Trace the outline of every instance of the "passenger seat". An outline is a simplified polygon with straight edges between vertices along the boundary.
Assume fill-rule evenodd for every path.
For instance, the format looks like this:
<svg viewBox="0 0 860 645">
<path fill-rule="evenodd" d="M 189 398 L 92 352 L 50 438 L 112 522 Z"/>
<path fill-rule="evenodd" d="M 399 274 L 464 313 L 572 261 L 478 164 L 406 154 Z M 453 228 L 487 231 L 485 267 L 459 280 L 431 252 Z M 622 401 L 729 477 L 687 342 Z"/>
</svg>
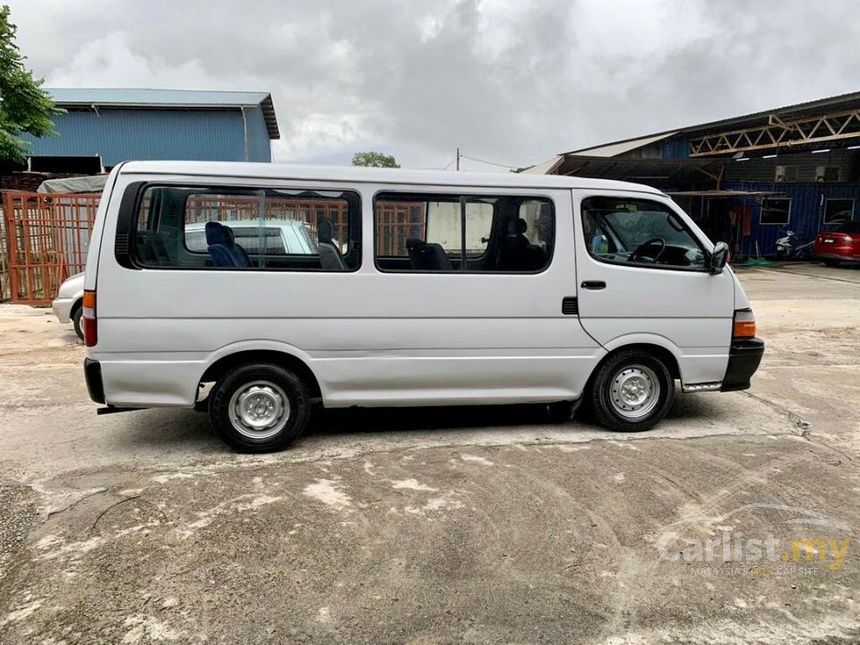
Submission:
<svg viewBox="0 0 860 645">
<path fill-rule="evenodd" d="M 406 239 L 406 246 L 409 254 L 412 270 L 449 271 L 453 271 L 454 267 L 441 245 L 437 243 L 428 243 L 423 240 L 415 238 Z"/>
<path fill-rule="evenodd" d="M 317 223 L 318 233 L 318 251 L 320 259 L 321 269 L 328 271 L 346 271 L 347 268 L 333 240 L 333 226 L 329 220 L 320 218 Z"/>
<path fill-rule="evenodd" d="M 499 269 L 509 271 L 530 271 L 542 268 L 546 261 L 546 252 L 538 246 L 531 243 L 525 234 L 527 230 L 527 222 L 521 218 L 509 220 L 507 235 L 501 239 L 499 262 Z"/>
<path fill-rule="evenodd" d="M 251 267 L 251 261 L 245 249 L 234 242 L 234 234 L 232 229 L 218 222 L 206 222 L 205 231 L 209 253 L 216 267 L 237 267 L 246 268 Z"/>
</svg>

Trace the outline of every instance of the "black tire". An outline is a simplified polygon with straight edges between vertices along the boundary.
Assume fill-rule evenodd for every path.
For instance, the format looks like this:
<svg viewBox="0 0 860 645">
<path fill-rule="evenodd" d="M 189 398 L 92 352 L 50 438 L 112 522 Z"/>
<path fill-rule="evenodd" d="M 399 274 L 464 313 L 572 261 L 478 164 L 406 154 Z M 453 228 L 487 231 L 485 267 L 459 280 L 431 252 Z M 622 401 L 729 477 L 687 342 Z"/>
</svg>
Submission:
<svg viewBox="0 0 860 645">
<path fill-rule="evenodd" d="M 211 422 L 220 436 L 230 447 L 239 452 L 261 453 L 282 450 L 301 435 L 308 425 L 311 415 L 310 393 L 307 384 L 293 372 L 273 364 L 248 364 L 228 371 L 214 385 L 209 397 L 209 414 Z M 242 423 L 239 410 L 243 408 L 240 403 L 243 396 L 258 397 L 249 401 L 249 407 L 253 400 L 258 400 L 265 414 L 267 404 L 270 410 L 285 398 L 289 405 L 280 407 L 285 413 L 276 417 L 279 421 L 273 421 L 272 426 L 261 429 L 250 428 Z M 245 410 L 246 415 L 254 411 Z M 231 400 L 234 407 L 231 414 Z"/>
<path fill-rule="evenodd" d="M 674 380 L 666 363 L 658 356 L 645 350 L 629 349 L 619 351 L 608 358 L 592 377 L 586 394 L 587 408 L 599 424 L 611 430 L 625 432 L 638 432 L 650 429 L 665 417 L 671 406 L 674 394 Z M 623 415 L 616 408 L 612 396 L 624 379 L 630 379 L 636 377 L 633 381 L 626 381 L 632 386 L 636 387 L 656 381 L 660 388 L 647 406 L 643 404 L 637 412 L 635 405 Z M 642 414 L 638 417 L 630 418 L 634 414 Z"/>
<path fill-rule="evenodd" d="M 836 267 L 840 264 L 840 260 L 832 258 L 828 258 L 824 260 L 824 264 L 829 267 Z"/>
<path fill-rule="evenodd" d="M 78 305 L 72 314 L 71 319 L 73 324 L 74 330 L 79 339 L 83 341 L 84 339 L 84 335 L 82 325 L 83 307 Z"/>
</svg>

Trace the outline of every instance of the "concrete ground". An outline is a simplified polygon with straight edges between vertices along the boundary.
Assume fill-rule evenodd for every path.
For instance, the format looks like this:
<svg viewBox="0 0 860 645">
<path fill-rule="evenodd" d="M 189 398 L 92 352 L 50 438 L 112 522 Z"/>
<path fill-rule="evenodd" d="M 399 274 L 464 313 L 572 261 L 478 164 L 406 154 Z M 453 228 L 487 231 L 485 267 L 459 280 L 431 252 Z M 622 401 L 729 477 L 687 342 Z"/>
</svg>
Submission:
<svg viewBox="0 0 860 645">
<path fill-rule="evenodd" d="M 97 417 L 84 389 L 81 366 L 83 351 L 69 327 L 59 325 L 47 310 L 0 305 L 0 643 L 298 642 L 313 641 L 410 642 L 535 642 L 860 643 L 858 535 L 860 479 L 860 270 L 809 265 L 740 271 L 769 349 L 748 393 L 679 395 L 668 419 L 650 433 L 619 435 L 577 422 L 550 425 L 538 407 L 351 411 L 324 414 L 312 432 L 285 453 L 263 456 L 233 455 L 214 436 L 204 414 L 157 410 Z"/>
</svg>

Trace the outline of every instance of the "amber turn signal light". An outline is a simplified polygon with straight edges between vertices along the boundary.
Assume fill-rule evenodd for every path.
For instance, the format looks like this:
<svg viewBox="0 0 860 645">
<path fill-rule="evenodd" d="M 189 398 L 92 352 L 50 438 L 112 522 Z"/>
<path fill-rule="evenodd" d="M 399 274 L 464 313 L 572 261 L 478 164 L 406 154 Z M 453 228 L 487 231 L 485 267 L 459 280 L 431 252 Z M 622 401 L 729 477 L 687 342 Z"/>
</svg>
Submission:
<svg viewBox="0 0 860 645">
<path fill-rule="evenodd" d="M 735 311 L 733 327 L 733 338 L 751 338 L 756 336 L 756 324 L 754 315 L 751 309 L 744 309 Z"/>
</svg>

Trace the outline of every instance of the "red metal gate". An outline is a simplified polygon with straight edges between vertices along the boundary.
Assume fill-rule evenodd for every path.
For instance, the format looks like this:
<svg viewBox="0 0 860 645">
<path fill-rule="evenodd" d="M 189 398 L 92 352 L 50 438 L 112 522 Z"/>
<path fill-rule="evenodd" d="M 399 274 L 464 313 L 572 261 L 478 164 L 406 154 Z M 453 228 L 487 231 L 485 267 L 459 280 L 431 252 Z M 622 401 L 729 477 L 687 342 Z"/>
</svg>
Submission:
<svg viewBox="0 0 860 645">
<path fill-rule="evenodd" d="M 46 194 L 12 191 L 3 193 L 3 226 L 5 234 L 6 280 L 8 284 L 8 295 L 13 303 L 42 305 L 50 303 L 62 281 L 70 275 L 83 271 L 90 237 L 100 194 Z"/>
</svg>

